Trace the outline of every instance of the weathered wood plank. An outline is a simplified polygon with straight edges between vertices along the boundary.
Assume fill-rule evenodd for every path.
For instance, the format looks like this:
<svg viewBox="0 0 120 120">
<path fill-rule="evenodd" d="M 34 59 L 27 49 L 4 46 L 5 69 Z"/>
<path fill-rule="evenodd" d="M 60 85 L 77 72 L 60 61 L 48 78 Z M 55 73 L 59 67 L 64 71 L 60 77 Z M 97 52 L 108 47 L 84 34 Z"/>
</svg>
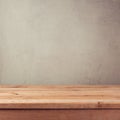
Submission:
<svg viewBox="0 0 120 120">
<path fill-rule="evenodd" d="M 3 120 L 120 120 L 120 110 L 0 110 L 0 119 Z"/>
<path fill-rule="evenodd" d="M 96 109 L 107 108 L 120 108 L 120 86 L 82 86 L 78 85 L 80 86 L 0 86 L 0 109 L 8 109 L 6 108 L 17 109 L 60 109 L 91 109 L 98 108 Z"/>
</svg>

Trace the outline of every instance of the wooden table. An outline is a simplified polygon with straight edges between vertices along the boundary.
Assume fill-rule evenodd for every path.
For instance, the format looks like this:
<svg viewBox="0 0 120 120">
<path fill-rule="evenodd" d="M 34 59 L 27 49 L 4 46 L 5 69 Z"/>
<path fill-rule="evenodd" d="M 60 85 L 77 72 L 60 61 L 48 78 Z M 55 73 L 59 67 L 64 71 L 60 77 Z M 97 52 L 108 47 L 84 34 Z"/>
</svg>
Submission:
<svg viewBox="0 0 120 120">
<path fill-rule="evenodd" d="M 120 86 L 0 86 L 0 120 L 120 120 Z"/>
</svg>

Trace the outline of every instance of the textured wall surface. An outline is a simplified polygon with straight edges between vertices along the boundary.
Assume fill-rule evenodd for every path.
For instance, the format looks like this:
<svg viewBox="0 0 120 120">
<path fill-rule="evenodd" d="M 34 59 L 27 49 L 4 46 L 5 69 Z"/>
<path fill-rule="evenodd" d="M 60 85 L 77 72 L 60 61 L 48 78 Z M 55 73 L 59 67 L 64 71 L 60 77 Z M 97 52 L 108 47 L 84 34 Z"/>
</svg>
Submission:
<svg viewBox="0 0 120 120">
<path fill-rule="evenodd" d="M 120 82 L 120 0 L 0 0 L 0 83 L 3 84 L 119 84 Z"/>
</svg>

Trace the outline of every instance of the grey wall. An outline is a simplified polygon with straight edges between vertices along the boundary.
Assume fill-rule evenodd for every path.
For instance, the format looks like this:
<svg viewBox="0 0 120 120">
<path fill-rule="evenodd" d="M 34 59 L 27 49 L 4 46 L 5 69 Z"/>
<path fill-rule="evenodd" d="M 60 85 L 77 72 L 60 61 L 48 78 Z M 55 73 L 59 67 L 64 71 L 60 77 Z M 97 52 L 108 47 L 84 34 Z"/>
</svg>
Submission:
<svg viewBox="0 0 120 120">
<path fill-rule="evenodd" d="M 120 0 L 0 0 L 0 80 L 1 84 L 119 84 L 120 82 Z"/>
</svg>

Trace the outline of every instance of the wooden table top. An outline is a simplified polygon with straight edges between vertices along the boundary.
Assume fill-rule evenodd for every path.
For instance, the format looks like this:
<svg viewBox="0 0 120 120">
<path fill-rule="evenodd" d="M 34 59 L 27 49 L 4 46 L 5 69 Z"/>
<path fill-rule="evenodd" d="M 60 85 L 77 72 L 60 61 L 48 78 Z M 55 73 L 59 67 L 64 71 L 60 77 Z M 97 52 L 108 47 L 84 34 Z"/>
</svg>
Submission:
<svg viewBox="0 0 120 120">
<path fill-rule="evenodd" d="M 120 107 L 120 86 L 86 86 L 82 85 L 72 86 L 68 85 L 70 86 L 0 86 L 0 109 L 102 109 L 108 109 L 112 108 L 113 109 L 115 108 L 119 109 Z"/>
</svg>

